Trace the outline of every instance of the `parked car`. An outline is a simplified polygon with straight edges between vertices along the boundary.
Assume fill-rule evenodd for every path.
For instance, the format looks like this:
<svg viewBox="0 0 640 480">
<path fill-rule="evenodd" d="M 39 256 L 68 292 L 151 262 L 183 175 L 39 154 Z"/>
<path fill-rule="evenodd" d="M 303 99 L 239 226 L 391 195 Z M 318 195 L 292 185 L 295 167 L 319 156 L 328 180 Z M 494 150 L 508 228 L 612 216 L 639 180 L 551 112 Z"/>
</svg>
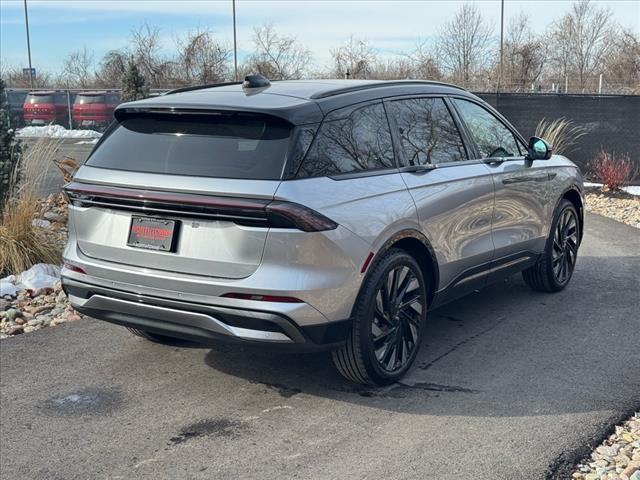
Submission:
<svg viewBox="0 0 640 480">
<path fill-rule="evenodd" d="M 423 339 L 429 310 L 518 272 L 535 291 L 556 292 L 565 288 L 571 279 L 583 231 L 583 188 L 580 170 L 564 156 L 554 155 L 546 141 L 535 137 L 526 142 L 507 120 L 479 98 L 458 87 L 429 81 L 283 81 L 271 84 L 261 76 L 249 76 L 243 84 L 181 89 L 160 97 L 122 104 L 115 111 L 116 124 L 101 140 L 65 191 L 70 200 L 70 238 L 64 254 L 63 285 L 75 310 L 129 328 L 134 334 L 159 343 L 176 337 L 206 343 L 221 339 L 298 350 L 331 349 L 336 368 L 348 379 L 365 384 L 387 384 L 398 380 L 411 367 Z"/>
<path fill-rule="evenodd" d="M 27 95 L 27 91 L 21 90 L 14 90 L 9 89 L 5 90 L 9 109 L 9 116 L 10 126 L 13 128 L 18 128 L 23 126 L 23 106 Z"/>
<path fill-rule="evenodd" d="M 111 92 L 82 92 L 77 95 L 74 102 L 72 112 L 74 127 L 79 128 L 93 128 L 104 129 L 113 119 L 113 113 L 115 108 L 119 102 L 119 94 Z"/>
<path fill-rule="evenodd" d="M 66 92 L 46 91 L 31 91 L 26 96 L 23 107 L 23 117 L 26 125 L 45 125 L 53 123 L 63 125 L 69 127 L 69 111 L 68 107 L 69 103 Z"/>
</svg>

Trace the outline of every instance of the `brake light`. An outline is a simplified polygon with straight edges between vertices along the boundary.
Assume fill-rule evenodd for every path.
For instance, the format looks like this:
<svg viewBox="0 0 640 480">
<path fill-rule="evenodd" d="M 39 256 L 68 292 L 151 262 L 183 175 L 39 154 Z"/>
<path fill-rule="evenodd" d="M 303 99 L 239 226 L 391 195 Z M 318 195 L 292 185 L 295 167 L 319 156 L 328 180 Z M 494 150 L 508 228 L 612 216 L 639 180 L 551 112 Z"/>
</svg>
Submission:
<svg viewBox="0 0 640 480">
<path fill-rule="evenodd" d="M 306 232 L 314 232 L 337 229 L 338 224 L 316 211 L 301 205 L 295 203 L 275 201 L 266 206 L 266 210 L 269 221 L 274 227 L 289 228 L 296 228 Z"/>
<path fill-rule="evenodd" d="M 227 298 L 260 301 L 270 302 L 285 303 L 303 303 L 303 301 L 299 299 L 292 297 L 281 296 L 267 295 L 260 295 L 241 293 L 227 293 L 221 296 Z"/>
</svg>

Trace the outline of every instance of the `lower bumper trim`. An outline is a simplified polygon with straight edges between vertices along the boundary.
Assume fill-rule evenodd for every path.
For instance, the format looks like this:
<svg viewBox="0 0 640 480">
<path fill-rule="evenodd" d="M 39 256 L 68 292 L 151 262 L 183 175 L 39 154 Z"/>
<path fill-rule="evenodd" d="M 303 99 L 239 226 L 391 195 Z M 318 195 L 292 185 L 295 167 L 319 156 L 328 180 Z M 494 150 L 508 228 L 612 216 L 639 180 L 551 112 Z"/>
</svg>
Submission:
<svg viewBox="0 0 640 480">
<path fill-rule="evenodd" d="M 77 311 L 94 318 L 162 335 L 174 337 L 206 344 L 212 341 L 232 341 L 265 345 L 280 346 L 294 350 L 322 350 L 332 348 L 345 341 L 349 333 L 351 325 L 350 321 L 333 322 L 328 324 L 300 327 L 285 316 L 275 313 L 189 303 L 140 295 L 89 284 L 63 277 L 62 285 L 69 298 L 71 304 Z"/>
</svg>

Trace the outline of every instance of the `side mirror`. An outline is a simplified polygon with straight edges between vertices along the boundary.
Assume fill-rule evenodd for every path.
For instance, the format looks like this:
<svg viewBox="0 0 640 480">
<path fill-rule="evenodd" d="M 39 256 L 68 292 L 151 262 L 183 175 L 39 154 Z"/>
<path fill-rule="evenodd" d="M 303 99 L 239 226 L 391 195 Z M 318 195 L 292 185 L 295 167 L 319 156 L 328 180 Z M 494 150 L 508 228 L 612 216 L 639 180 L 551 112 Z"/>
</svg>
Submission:
<svg viewBox="0 0 640 480">
<path fill-rule="evenodd" d="M 551 158 L 552 153 L 552 149 L 546 141 L 541 138 L 535 137 L 531 137 L 529 141 L 527 159 L 532 160 L 546 160 Z"/>
</svg>

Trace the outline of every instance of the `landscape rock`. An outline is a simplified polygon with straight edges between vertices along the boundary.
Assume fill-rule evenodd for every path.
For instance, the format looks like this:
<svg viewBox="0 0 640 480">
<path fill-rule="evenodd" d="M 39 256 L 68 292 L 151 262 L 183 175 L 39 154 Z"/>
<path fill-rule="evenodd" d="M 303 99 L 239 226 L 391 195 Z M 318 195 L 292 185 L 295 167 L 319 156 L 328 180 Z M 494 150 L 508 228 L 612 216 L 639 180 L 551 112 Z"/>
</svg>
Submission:
<svg viewBox="0 0 640 480">
<path fill-rule="evenodd" d="M 609 436 L 602 445 L 598 446 L 591 454 L 591 461 L 581 463 L 576 466 L 571 478 L 578 480 L 598 479 L 613 480 L 640 480 L 640 411 L 621 425 L 615 427 L 615 433 Z"/>
</svg>

